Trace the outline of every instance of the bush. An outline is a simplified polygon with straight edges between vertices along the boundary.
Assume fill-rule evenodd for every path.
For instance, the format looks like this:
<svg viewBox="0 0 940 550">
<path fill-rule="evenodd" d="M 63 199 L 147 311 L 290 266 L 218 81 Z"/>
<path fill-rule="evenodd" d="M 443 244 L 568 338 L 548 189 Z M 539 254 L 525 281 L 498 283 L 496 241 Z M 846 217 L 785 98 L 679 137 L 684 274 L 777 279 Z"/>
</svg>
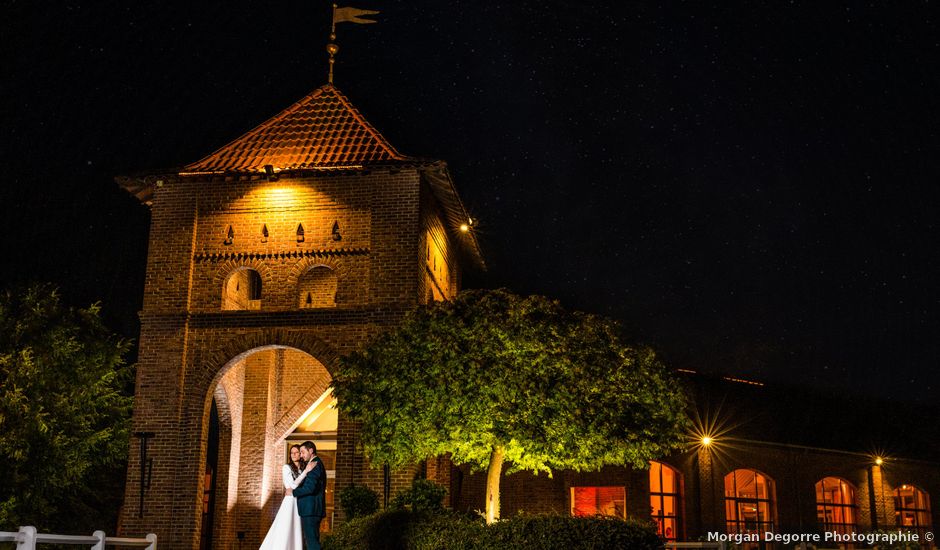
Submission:
<svg viewBox="0 0 940 550">
<path fill-rule="evenodd" d="M 334 534 L 324 541 L 324 549 L 329 550 L 491 550 L 510 548 L 517 550 L 541 550 L 545 548 L 562 548 L 574 550 L 606 550 L 610 549 L 661 550 L 663 543 L 650 522 L 601 518 L 578 518 L 543 515 L 521 515 L 486 526 L 480 517 L 452 512 L 433 514 L 411 512 L 406 510 L 392 510 L 353 520 L 337 528 Z"/>
<path fill-rule="evenodd" d="M 518 515 L 507 521 L 500 521 L 491 527 L 491 534 L 499 546 L 520 549 L 558 548 L 592 550 L 601 549 L 662 550 L 664 541 L 658 536 L 652 523 L 631 518 L 624 520 L 600 517 L 586 518 L 544 515 Z"/>
<path fill-rule="evenodd" d="M 398 550 L 406 548 L 405 544 L 407 531 L 411 528 L 412 514 L 405 510 L 394 510 L 381 512 L 369 516 L 356 518 L 345 522 L 340 526 L 329 536 L 324 538 L 322 546 L 324 550 Z"/>
<path fill-rule="evenodd" d="M 340 508 L 344 511 L 346 519 L 352 519 L 373 514 L 378 510 L 378 494 L 365 486 L 353 484 L 344 488 L 338 494 Z"/>
<path fill-rule="evenodd" d="M 396 509 L 407 508 L 414 512 L 424 512 L 435 513 L 443 511 L 443 499 L 446 493 L 446 489 L 442 486 L 432 481 L 424 479 L 416 479 L 410 488 L 396 494 L 391 503 L 391 507 Z"/>
</svg>

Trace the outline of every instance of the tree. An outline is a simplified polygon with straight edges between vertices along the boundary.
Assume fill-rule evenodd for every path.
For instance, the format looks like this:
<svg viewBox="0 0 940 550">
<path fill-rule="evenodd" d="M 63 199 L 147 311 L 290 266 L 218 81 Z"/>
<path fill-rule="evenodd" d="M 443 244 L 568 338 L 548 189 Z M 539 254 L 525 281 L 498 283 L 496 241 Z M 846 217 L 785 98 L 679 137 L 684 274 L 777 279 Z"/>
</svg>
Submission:
<svg viewBox="0 0 940 550">
<path fill-rule="evenodd" d="M 499 479 L 504 462 L 508 462 L 507 473 L 522 470 L 549 473 L 554 469 L 596 470 L 605 465 L 630 465 L 641 468 L 679 446 L 688 423 L 684 393 L 649 349 L 624 345 L 618 336 L 619 325 L 603 317 L 564 310 L 557 302 L 541 296 L 520 297 L 504 290 L 463 292 L 454 299 L 411 312 L 397 329 L 383 334 L 366 347 L 343 358 L 332 385 L 340 408 L 353 419 L 362 421 L 361 442 L 371 460 L 396 466 L 449 453 L 454 461 L 487 470 L 486 516 L 488 523 L 499 517 Z"/>
<path fill-rule="evenodd" d="M 132 400 L 125 391 L 131 372 L 122 359 L 131 344 L 112 335 L 102 323 L 97 304 L 83 310 L 63 306 L 56 290 L 49 285 L 33 285 L 19 292 L 9 291 L 0 292 L 0 480 L 0 528 L 15 530 L 17 525 L 30 524 L 43 529 L 90 529 L 88 522 L 113 522 L 122 484 L 128 441 L 129 417 Z"/>
</svg>

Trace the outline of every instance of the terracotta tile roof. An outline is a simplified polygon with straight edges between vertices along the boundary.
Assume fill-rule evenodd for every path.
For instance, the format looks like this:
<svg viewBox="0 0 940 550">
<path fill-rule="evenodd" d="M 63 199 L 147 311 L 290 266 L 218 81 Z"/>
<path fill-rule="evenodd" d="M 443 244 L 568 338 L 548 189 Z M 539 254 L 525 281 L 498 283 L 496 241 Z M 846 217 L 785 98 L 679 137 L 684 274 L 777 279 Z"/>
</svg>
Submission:
<svg viewBox="0 0 940 550">
<path fill-rule="evenodd" d="M 384 164 L 417 160 L 400 154 L 362 115 L 337 88 L 328 84 L 317 89 L 277 115 L 206 157 L 183 168 L 182 173 L 227 172 L 246 172 L 263 171 L 267 164 L 278 170 Z"/>
</svg>

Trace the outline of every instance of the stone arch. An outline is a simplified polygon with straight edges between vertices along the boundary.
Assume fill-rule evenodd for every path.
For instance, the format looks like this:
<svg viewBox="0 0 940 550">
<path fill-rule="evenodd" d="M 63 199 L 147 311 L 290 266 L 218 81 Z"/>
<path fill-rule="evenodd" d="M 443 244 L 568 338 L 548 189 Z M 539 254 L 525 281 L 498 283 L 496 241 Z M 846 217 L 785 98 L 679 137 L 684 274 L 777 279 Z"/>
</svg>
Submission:
<svg viewBox="0 0 940 550">
<path fill-rule="evenodd" d="M 341 258 L 331 255 L 317 255 L 304 258 L 297 262 L 291 269 L 288 276 L 288 284 L 292 285 L 296 285 L 299 278 L 310 269 L 320 266 L 327 267 L 333 270 L 340 279 L 349 276 L 349 269 L 345 262 Z"/>
<path fill-rule="evenodd" d="M 277 434 L 276 438 L 283 438 L 285 432 L 306 410 L 304 400 L 319 392 L 325 391 L 337 363 L 338 354 L 332 347 L 315 336 L 304 331 L 281 329 L 265 329 L 244 333 L 231 334 L 224 342 L 218 342 L 206 355 L 196 354 L 203 369 L 190 380 L 185 416 L 195 419 L 202 418 L 201 426 L 193 426 L 200 447 L 192 456 L 202 464 L 206 463 L 210 409 L 215 398 L 222 423 L 223 407 L 231 429 L 226 491 L 226 498 L 217 498 L 215 510 L 219 510 L 219 501 L 226 500 L 226 513 L 216 515 L 213 527 L 214 540 L 232 543 L 238 516 L 232 507 L 233 489 L 236 493 L 239 476 L 241 448 L 246 444 L 237 432 L 241 431 L 232 408 L 230 392 L 239 391 L 239 387 L 228 388 L 222 382 L 232 367 L 258 351 L 292 349 L 304 353 L 322 366 L 327 378 L 324 382 L 313 385 L 274 422 L 269 432 Z M 270 453 L 264 451 L 261 457 L 265 473 L 272 469 Z M 197 493 L 201 496 L 205 488 L 203 475 L 192 481 L 199 487 Z M 273 510 L 267 501 L 259 512 L 259 519 Z M 184 502 L 177 504 L 179 514 L 185 514 L 188 509 Z M 197 520 L 197 533 L 202 529 Z M 220 432 L 220 446 L 224 445 Z M 217 484 L 217 496 L 221 489 Z"/>
<path fill-rule="evenodd" d="M 347 279 L 349 269 L 341 260 L 333 256 L 324 255 L 302 259 L 292 268 L 288 279 L 291 288 L 295 289 L 295 305 L 301 309 L 310 308 L 336 307 L 340 281 Z"/>
<path fill-rule="evenodd" d="M 230 338 L 216 346 L 203 361 L 207 371 L 214 373 L 212 381 L 203 391 L 204 392 L 216 385 L 228 367 L 253 352 L 263 348 L 294 348 L 311 356 L 322 363 L 332 378 L 339 356 L 338 352 L 331 346 L 308 331 L 277 328 L 269 328 L 243 333 L 233 334 Z"/>
<path fill-rule="evenodd" d="M 241 261 L 229 260 L 219 267 L 213 277 L 213 286 L 219 291 L 221 310 L 242 310 L 259 309 L 266 292 L 270 295 L 272 287 L 273 278 L 270 268 L 258 259 L 251 259 Z M 237 284 L 245 284 L 244 288 L 239 293 L 232 289 L 233 282 Z M 256 290 L 258 295 L 249 295 Z"/>
</svg>

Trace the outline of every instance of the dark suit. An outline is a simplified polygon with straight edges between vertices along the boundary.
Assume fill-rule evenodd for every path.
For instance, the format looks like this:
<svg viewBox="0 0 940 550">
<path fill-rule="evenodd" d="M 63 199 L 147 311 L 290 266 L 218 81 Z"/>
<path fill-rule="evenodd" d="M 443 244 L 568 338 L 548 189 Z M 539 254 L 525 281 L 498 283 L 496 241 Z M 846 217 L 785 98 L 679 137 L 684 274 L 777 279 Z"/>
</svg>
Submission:
<svg viewBox="0 0 940 550">
<path fill-rule="evenodd" d="M 307 550 L 320 550 L 319 533 L 320 523 L 325 515 L 325 501 L 326 473 L 322 461 L 316 456 L 316 466 L 308 473 L 303 481 L 293 492 L 296 502 Z"/>
</svg>

